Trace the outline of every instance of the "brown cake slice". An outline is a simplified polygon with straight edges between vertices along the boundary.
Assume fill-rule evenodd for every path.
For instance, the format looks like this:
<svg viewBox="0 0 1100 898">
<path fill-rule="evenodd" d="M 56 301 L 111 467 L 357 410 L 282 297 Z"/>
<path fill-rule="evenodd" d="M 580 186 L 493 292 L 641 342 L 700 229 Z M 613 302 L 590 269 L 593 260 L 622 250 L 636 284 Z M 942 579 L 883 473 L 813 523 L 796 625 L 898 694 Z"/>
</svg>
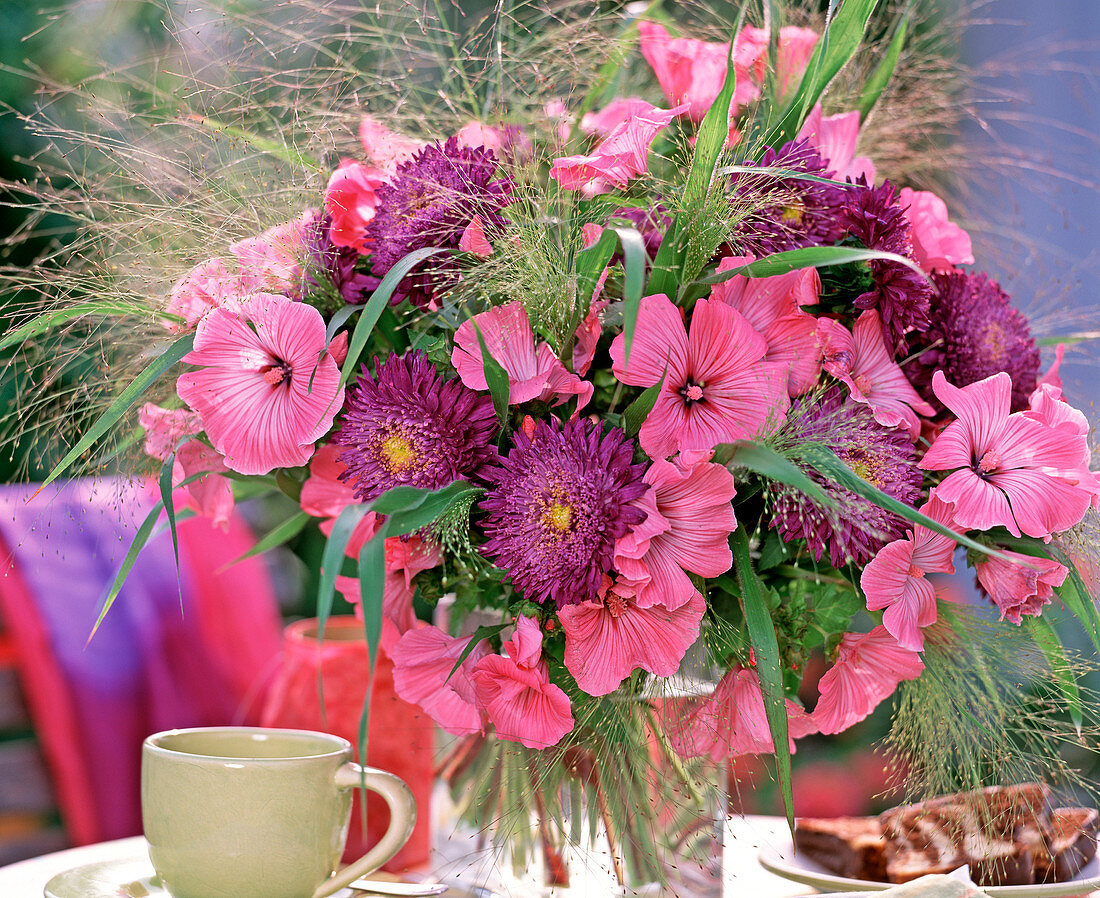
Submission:
<svg viewBox="0 0 1100 898">
<path fill-rule="evenodd" d="M 794 842 L 797 853 L 817 863 L 830 872 L 843 877 L 882 882 L 886 881 L 886 872 L 884 850 L 885 844 L 879 820 L 875 817 L 841 817 L 837 818 L 802 818 L 796 821 Z"/>
<path fill-rule="evenodd" d="M 1060 808 L 1052 812 L 1049 833 L 1043 834 L 1034 827 L 1022 827 L 1017 837 L 1029 846 L 1033 856 L 1035 883 L 1064 882 L 1073 878 L 1096 855 L 1098 822 L 1099 815 L 1096 809 L 1082 808 Z"/>
</svg>

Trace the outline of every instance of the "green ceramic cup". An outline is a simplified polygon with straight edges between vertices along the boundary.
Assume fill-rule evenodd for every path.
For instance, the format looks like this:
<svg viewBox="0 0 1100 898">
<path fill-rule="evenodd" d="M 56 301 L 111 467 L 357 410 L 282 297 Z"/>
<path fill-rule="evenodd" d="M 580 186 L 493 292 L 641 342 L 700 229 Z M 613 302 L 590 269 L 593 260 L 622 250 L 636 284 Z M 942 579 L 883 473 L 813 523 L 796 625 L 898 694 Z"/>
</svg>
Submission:
<svg viewBox="0 0 1100 898">
<path fill-rule="evenodd" d="M 318 732 L 240 727 L 169 730 L 144 740 L 142 766 L 143 823 L 151 860 L 161 882 L 173 898 L 324 898 L 381 866 L 403 846 L 412 831 L 417 810 L 408 786 L 393 774 L 351 763 L 352 746 L 342 738 Z M 386 835 L 358 861 L 337 871 L 348 830 L 352 792 L 365 777 L 366 787 L 381 794 L 389 806 L 392 818 Z"/>
</svg>

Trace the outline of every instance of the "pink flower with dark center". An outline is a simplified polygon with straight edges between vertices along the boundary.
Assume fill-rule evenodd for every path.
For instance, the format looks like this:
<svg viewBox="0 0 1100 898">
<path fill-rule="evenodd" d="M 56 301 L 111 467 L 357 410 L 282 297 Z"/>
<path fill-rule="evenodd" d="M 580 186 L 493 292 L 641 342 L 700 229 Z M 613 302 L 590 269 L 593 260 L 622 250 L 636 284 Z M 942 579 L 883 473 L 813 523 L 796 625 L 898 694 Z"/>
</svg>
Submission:
<svg viewBox="0 0 1100 898">
<path fill-rule="evenodd" d="M 886 348 L 879 315 L 874 309 L 860 314 L 852 332 L 835 320 L 823 318 L 818 321 L 818 334 L 822 348 L 824 369 L 847 385 L 851 400 L 867 405 L 872 411 L 875 420 L 887 427 L 905 427 L 914 441 L 920 434 L 921 423 L 918 414 L 932 416 L 936 411 L 920 397 Z"/>
<path fill-rule="evenodd" d="M 655 602 L 643 607 L 633 594 L 632 585 L 621 580 L 611 587 L 606 580 L 599 599 L 560 607 L 558 614 L 566 639 L 564 662 L 580 688 L 590 695 L 603 695 L 613 692 L 630 673 L 640 668 L 662 678 L 676 673 L 687 649 L 697 640 L 705 605 L 703 597 L 696 591 L 675 610 Z"/>
<path fill-rule="evenodd" d="M 452 362 L 462 381 L 469 388 L 482 391 L 488 390 L 481 350 L 475 323 L 479 328 L 489 354 L 502 366 L 508 375 L 510 385 L 509 404 L 519 404 L 536 399 L 559 405 L 574 395 L 578 397 L 578 411 L 588 403 L 593 393 L 593 385 L 566 370 L 549 345 L 543 342 L 536 343 L 525 308 L 518 301 L 502 306 L 497 306 L 463 323 L 455 333 Z"/>
<path fill-rule="evenodd" d="M 687 106 L 677 106 L 669 111 L 650 106 L 648 110 L 640 112 L 616 126 L 591 154 L 555 158 L 549 173 L 564 189 L 594 188 L 602 192 L 607 184 L 623 190 L 632 179 L 648 171 L 648 157 L 650 146 L 658 133 L 662 130 L 679 114 L 686 110 Z"/>
<path fill-rule="evenodd" d="M 521 616 L 517 621 L 514 637 L 502 644 L 507 656 L 487 654 L 475 665 L 471 676 L 478 705 L 484 709 L 498 737 L 519 742 L 529 748 L 545 748 L 558 742 L 574 725 L 568 697 L 561 688 L 550 683 L 546 663 L 541 660 L 541 633 L 535 620 Z"/>
<path fill-rule="evenodd" d="M 220 474 L 228 470 L 222 457 L 200 440 L 192 439 L 180 445 L 184 438 L 201 430 L 201 424 L 197 415 L 187 409 L 168 410 L 147 402 L 139 412 L 139 424 L 145 431 L 145 452 L 152 457 L 165 462 L 174 451 L 172 481 L 175 485 L 197 474 L 209 472 L 186 486 L 189 505 L 202 515 L 211 519 L 212 523 L 225 529 L 235 505 L 231 481 Z"/>
<path fill-rule="evenodd" d="M 1076 525 L 1093 502 L 1100 484 L 1091 472 L 1081 470 L 1081 446 L 1078 440 L 1067 439 L 1064 431 L 1019 413 L 1010 414 L 1012 383 L 1008 374 L 1002 372 L 962 388 L 953 387 L 939 370 L 933 375 L 933 388 L 940 401 L 957 416 L 938 436 L 919 464 L 922 469 L 952 471 L 934 490 L 944 501 L 954 504 L 954 520 L 965 529 L 987 530 L 1002 524 L 1016 537 L 1022 533 L 1048 541 L 1051 535 Z"/>
<path fill-rule="evenodd" d="M 903 188 L 900 192 L 900 203 L 912 226 L 913 259 L 927 272 L 954 270 L 954 266 L 975 263 L 970 237 L 962 228 L 950 221 L 947 207 L 943 200 L 930 191 L 915 191 L 909 188 Z"/>
<path fill-rule="evenodd" d="M 724 466 L 701 460 L 689 465 L 678 457 L 677 464 L 658 459 L 647 470 L 644 479 L 652 488 L 634 503 L 648 514 L 646 519 L 616 542 L 614 561 L 616 569 L 635 584 L 637 604 L 643 607 L 660 604 L 674 611 L 697 593 L 685 570 L 704 577 L 716 577 L 728 571 L 733 561 L 727 539 L 737 525 L 731 502 L 736 493 L 734 477 Z"/>
<path fill-rule="evenodd" d="M 207 312 L 214 308 L 221 307 L 235 308 L 239 296 L 252 291 L 245 289 L 240 276 L 228 270 L 223 260 L 212 257 L 199 264 L 180 279 L 172 288 L 165 312 L 184 318 L 184 327 L 173 323 L 166 324 L 169 329 L 176 332 L 195 326 Z"/>
<path fill-rule="evenodd" d="M 452 675 L 452 670 L 468 643 L 470 637 L 452 637 L 434 626 L 425 625 L 408 631 L 398 641 L 391 652 L 394 663 L 394 688 L 399 697 L 422 708 L 442 729 L 454 735 L 478 734 L 484 730 L 484 716 L 477 706 L 474 689 L 470 676 L 477 664 L 489 651 L 482 640 Z"/>
<path fill-rule="evenodd" d="M 312 456 L 315 442 L 327 433 L 344 400 L 339 369 L 326 348 L 324 320 L 314 307 L 269 294 L 254 294 L 242 299 L 237 313 L 224 308 L 212 309 L 198 325 L 193 349 L 182 361 L 201 368 L 182 374 L 177 381 L 177 394 L 198 414 L 205 432 L 230 469 L 245 474 L 265 474 L 277 467 L 303 466 Z"/>
<path fill-rule="evenodd" d="M 822 677 L 819 684 L 820 698 L 811 716 L 823 734 L 839 733 L 867 717 L 878 704 L 894 692 L 899 682 L 918 678 L 925 668 L 917 652 L 902 647 L 883 625 L 866 634 L 846 633 L 841 641 L 835 663 Z"/>
<path fill-rule="evenodd" d="M 721 680 L 710 697 L 697 704 L 681 719 L 670 724 L 669 735 L 674 748 L 682 757 L 709 757 L 716 762 L 744 754 L 769 754 L 774 752 L 774 745 L 766 715 L 761 685 L 756 670 L 734 667 Z M 795 740 L 818 731 L 815 722 L 799 705 L 788 699 L 785 703 L 788 721 L 789 751 L 795 752 Z"/>
<path fill-rule="evenodd" d="M 379 170 L 351 160 L 343 160 L 328 181 L 325 198 L 325 211 L 331 216 L 330 239 L 333 245 L 340 247 L 349 247 L 364 255 L 370 252 L 370 246 L 366 239 L 366 225 L 374 216 L 378 204 L 377 189 L 385 183 L 385 176 Z"/>
<path fill-rule="evenodd" d="M 974 567 L 980 585 L 1000 610 L 1002 619 L 1020 625 L 1024 615 L 1037 617 L 1041 615 L 1043 606 L 1051 603 L 1054 588 L 1062 585 L 1068 573 L 1067 568 L 1049 558 L 1030 556 L 1001 549 L 1012 561 L 986 555 Z"/>
<path fill-rule="evenodd" d="M 820 104 L 815 104 L 798 135 L 798 139 L 808 139 L 834 174 L 835 179 L 842 181 L 850 178 L 853 182 L 862 176 L 868 184 L 875 182 L 876 168 L 868 157 L 855 157 L 861 115 L 857 110 L 823 118 Z"/>
<path fill-rule="evenodd" d="M 801 395 L 816 386 L 821 370 L 817 330 L 818 319 L 802 310 L 802 306 L 817 304 L 820 291 L 820 279 L 814 267 L 767 278 L 734 277 L 712 287 L 712 297 L 729 305 L 746 318 L 767 343 L 766 361 L 784 363 L 788 370 L 787 391 L 792 398 Z M 716 270 L 722 272 L 753 262 L 753 256 L 723 257 Z"/>
<path fill-rule="evenodd" d="M 656 295 L 642 298 L 628 366 L 624 363 L 624 335 L 617 336 L 610 349 L 615 376 L 626 384 L 648 387 L 665 380 L 653 408 L 639 432 L 639 443 L 651 458 L 664 458 L 678 451 L 709 450 L 722 443 L 757 437 L 780 421 L 788 405 L 786 364 L 766 361 L 767 343 L 738 312 L 720 301 L 700 299 L 693 309 L 690 332 L 685 328 L 682 313 L 665 295 Z"/>
<path fill-rule="evenodd" d="M 920 652 L 924 647 L 923 629 L 937 620 L 936 594 L 933 585 L 925 578 L 928 573 L 954 573 L 953 557 L 956 546 L 954 539 L 916 524 L 903 539 L 894 541 L 883 547 L 867 565 L 862 574 L 860 584 L 866 596 L 868 610 L 885 610 L 882 624 L 903 648 Z M 920 509 L 923 514 L 946 526 L 952 526 L 952 507 L 935 495 Z"/>
</svg>

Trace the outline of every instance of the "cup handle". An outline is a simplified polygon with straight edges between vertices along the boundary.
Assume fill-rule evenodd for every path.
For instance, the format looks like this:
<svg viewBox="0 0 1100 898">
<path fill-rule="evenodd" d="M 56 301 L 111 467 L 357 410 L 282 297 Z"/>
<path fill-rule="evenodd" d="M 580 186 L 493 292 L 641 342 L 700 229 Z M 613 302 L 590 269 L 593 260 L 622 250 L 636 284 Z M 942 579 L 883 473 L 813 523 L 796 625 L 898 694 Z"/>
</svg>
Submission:
<svg viewBox="0 0 1100 898">
<path fill-rule="evenodd" d="M 381 795 L 389 807 L 391 818 L 388 830 L 379 842 L 357 861 L 339 869 L 318 887 L 311 898 L 326 898 L 353 881 L 374 871 L 391 859 L 405 844 L 411 835 L 416 819 L 416 806 L 413 794 L 405 782 L 393 774 L 373 768 L 364 768 L 353 762 L 347 762 L 336 771 L 335 780 L 337 788 L 344 789 L 358 788 L 365 782 L 366 788 Z"/>
</svg>

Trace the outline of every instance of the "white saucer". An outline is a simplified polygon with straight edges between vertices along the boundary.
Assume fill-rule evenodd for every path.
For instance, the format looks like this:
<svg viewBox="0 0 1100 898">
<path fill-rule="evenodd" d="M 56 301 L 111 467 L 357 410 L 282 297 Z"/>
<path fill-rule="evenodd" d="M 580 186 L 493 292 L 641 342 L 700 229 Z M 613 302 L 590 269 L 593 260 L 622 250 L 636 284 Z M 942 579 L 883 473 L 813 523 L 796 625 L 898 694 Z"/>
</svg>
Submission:
<svg viewBox="0 0 1100 898">
<path fill-rule="evenodd" d="M 171 898 L 157 877 L 147 857 L 133 857 L 92 863 L 77 867 L 54 876 L 44 887 L 44 898 Z M 357 893 L 349 889 L 341 889 L 332 898 L 350 898 Z"/>
<path fill-rule="evenodd" d="M 830 873 L 815 863 L 795 854 L 792 842 L 789 837 L 785 841 L 761 848 L 758 857 L 761 866 L 773 873 L 790 880 L 811 886 L 823 892 L 838 893 L 867 893 L 883 891 L 897 884 L 866 881 L 843 877 Z M 1007 886 L 985 886 L 980 888 L 991 898 L 1057 898 L 1061 896 L 1080 896 L 1100 888 L 1100 863 L 1094 857 L 1073 879 L 1066 882 Z"/>
</svg>

